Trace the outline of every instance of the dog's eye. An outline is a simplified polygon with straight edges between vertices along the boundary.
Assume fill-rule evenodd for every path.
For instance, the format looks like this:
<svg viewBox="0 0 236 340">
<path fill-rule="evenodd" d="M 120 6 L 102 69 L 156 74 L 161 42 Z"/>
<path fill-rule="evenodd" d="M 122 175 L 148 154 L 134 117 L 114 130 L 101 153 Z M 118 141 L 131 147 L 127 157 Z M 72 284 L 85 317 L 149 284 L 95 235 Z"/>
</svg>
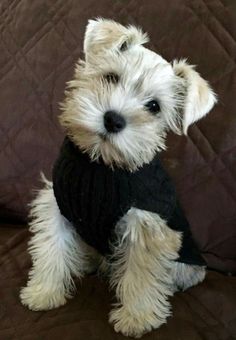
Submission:
<svg viewBox="0 0 236 340">
<path fill-rule="evenodd" d="M 117 84 L 119 80 L 119 76 L 117 74 L 113 73 L 108 73 L 110 74 L 106 74 L 103 78 L 109 83 Z"/>
<path fill-rule="evenodd" d="M 160 106 L 158 102 L 156 101 L 158 100 L 151 100 L 145 104 L 145 107 L 152 113 L 158 113 L 160 110 Z"/>
</svg>

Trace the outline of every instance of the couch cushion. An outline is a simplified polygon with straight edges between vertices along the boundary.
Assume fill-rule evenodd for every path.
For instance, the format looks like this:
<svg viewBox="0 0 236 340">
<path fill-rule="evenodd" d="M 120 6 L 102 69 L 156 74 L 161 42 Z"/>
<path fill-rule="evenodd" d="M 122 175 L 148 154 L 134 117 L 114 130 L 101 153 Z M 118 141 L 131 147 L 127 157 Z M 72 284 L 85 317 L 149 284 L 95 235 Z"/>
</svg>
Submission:
<svg viewBox="0 0 236 340">
<path fill-rule="evenodd" d="M 26 277 L 30 264 L 30 258 L 26 252 L 27 242 L 29 235 L 26 229 L 15 229 L 7 225 L 0 227 L 0 270 L 1 274 L 0 285 L 0 339 L 8 340 L 32 340 L 41 339 L 48 340 L 60 338 L 70 340 L 84 339 L 95 340 L 116 340 L 127 339 L 121 335 L 116 334 L 108 323 L 108 315 L 113 301 L 114 292 L 109 292 L 107 284 L 94 276 L 90 276 L 77 283 L 78 291 L 75 297 L 62 307 L 48 312 L 33 312 L 22 306 L 19 300 L 19 288 L 26 284 Z M 177 293 L 171 300 L 173 308 L 173 316 L 169 318 L 167 324 L 163 325 L 160 329 L 146 335 L 144 339 L 157 340 L 175 339 L 178 333 L 178 340 L 184 340 L 188 339 L 195 340 L 232 340 L 236 338 L 236 277 L 229 277 L 210 271 L 205 281 L 201 284 L 182 293 Z"/>
<path fill-rule="evenodd" d="M 232 0 L 195 0 L 157 1 L 128 0 L 124 2 L 117 0 L 75 0 L 67 1 L 59 0 L 55 2 L 23 0 L 15 1 L 2 0 L 0 6 L 1 37 L 0 42 L 0 140 L 0 217 L 9 220 L 24 221 L 27 214 L 27 203 L 32 199 L 32 190 L 39 187 L 39 172 L 44 171 L 50 177 L 52 165 L 57 153 L 63 134 L 58 124 L 57 117 L 59 113 L 58 103 L 62 100 L 65 82 L 72 77 L 74 63 L 82 53 L 82 44 L 84 31 L 88 18 L 102 16 L 114 19 L 123 23 L 131 23 L 140 25 L 149 33 L 151 40 L 150 47 L 169 60 L 186 56 L 190 63 L 198 65 L 199 72 L 210 81 L 219 96 L 219 104 L 208 116 L 190 129 L 188 138 L 169 135 L 168 152 L 162 154 L 165 165 L 174 179 L 186 214 L 190 222 L 195 237 L 209 265 L 220 270 L 236 272 L 236 256 L 235 252 L 236 234 L 236 113 L 236 71 L 235 67 L 236 45 L 236 2 Z"/>
</svg>

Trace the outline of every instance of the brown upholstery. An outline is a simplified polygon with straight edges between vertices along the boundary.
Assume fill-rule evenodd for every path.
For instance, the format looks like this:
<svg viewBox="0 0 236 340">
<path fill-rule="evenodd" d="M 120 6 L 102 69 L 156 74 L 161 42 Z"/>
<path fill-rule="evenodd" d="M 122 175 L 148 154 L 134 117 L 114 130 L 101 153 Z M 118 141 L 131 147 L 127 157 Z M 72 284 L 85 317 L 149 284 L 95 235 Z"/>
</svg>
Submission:
<svg viewBox="0 0 236 340">
<path fill-rule="evenodd" d="M 189 220 L 195 237 L 210 268 L 226 272 L 236 273 L 236 70 L 236 2 L 232 0 L 177 0 L 173 1 L 153 0 L 146 1 L 140 0 L 65 0 L 1 0 L 0 5 L 0 187 L 0 293 L 0 339 L 97 339 L 123 339 L 122 335 L 116 335 L 106 321 L 113 294 L 109 293 L 105 283 L 93 276 L 83 280 L 77 296 L 63 308 L 45 313 L 30 312 L 21 305 L 18 298 L 19 289 L 26 281 L 30 260 L 26 252 L 28 233 L 26 228 L 27 206 L 32 197 L 32 190 L 40 187 L 38 172 L 42 171 L 50 178 L 52 165 L 63 137 L 57 119 L 66 81 L 72 78 L 74 62 L 82 55 L 82 45 L 85 26 L 89 18 L 100 16 L 114 19 L 122 23 L 130 23 L 139 25 L 148 32 L 151 40 L 148 46 L 169 60 L 187 56 L 189 63 L 197 65 L 197 69 L 211 84 L 219 97 L 219 103 L 209 115 L 190 128 L 188 138 L 170 134 L 168 140 L 168 151 L 161 155 L 166 167 L 175 181 L 184 209 Z M 148 335 L 143 339 L 175 339 L 186 340 L 205 339 L 209 340 L 222 339 L 236 339 L 236 278 L 210 271 L 204 283 L 183 293 L 179 293 L 172 299 L 174 316 L 159 330 Z"/>
</svg>

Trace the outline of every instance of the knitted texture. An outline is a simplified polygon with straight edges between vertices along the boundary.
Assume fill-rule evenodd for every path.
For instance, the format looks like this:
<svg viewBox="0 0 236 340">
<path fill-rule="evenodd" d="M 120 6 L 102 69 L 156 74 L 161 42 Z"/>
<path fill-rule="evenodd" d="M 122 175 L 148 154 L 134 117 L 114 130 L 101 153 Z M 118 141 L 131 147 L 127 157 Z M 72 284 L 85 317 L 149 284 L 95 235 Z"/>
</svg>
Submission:
<svg viewBox="0 0 236 340">
<path fill-rule="evenodd" d="M 104 164 L 102 160 L 97 161 L 91 161 L 88 155 L 82 152 L 66 137 L 63 144 L 58 158 L 54 166 L 53 173 L 53 183 L 54 193 L 61 213 L 65 217 L 72 223 L 83 240 L 104 255 L 110 253 L 110 244 L 116 241 L 114 229 L 117 223 L 127 212 L 132 207 L 156 213 L 166 220 L 171 229 L 183 232 L 183 243 L 180 253 L 179 262 L 203 265 L 205 263 L 200 254 L 192 239 L 189 225 L 177 200 L 175 189 L 169 177 L 163 168 L 157 155 L 151 162 L 134 172 L 118 168 L 112 169 Z"/>
</svg>

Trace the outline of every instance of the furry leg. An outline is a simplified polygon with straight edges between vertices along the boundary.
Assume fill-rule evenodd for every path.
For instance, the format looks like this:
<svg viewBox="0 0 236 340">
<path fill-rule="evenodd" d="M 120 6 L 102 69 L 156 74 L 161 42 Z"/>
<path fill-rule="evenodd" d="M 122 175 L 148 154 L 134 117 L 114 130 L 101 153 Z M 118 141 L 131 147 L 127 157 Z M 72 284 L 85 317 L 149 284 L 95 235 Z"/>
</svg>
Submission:
<svg viewBox="0 0 236 340">
<path fill-rule="evenodd" d="M 192 286 L 196 285 L 204 280 L 206 273 L 206 268 L 203 266 L 194 265 L 190 265 L 182 263 L 177 262 L 173 262 L 171 270 L 171 275 L 173 279 L 174 291 L 185 290 L 191 287 Z"/>
<path fill-rule="evenodd" d="M 172 263 L 178 256 L 178 251 L 181 245 L 181 234 L 168 228 L 165 222 L 158 215 L 137 209 L 132 208 L 122 220 L 117 227 L 117 232 L 119 241 L 114 250 L 114 254 L 112 260 L 113 272 L 111 278 L 111 285 L 116 288 L 116 295 L 119 302 L 110 314 L 110 322 L 114 323 L 115 331 L 120 332 L 127 336 L 139 337 L 144 333 L 156 328 L 166 322 L 166 318 L 171 314 L 168 296 L 172 295 L 172 279 L 170 274 L 170 270 Z"/>
<path fill-rule="evenodd" d="M 20 297 L 23 304 L 27 306 L 32 310 L 47 310 L 58 307 L 66 303 L 66 298 L 70 298 L 75 288 L 72 276 L 81 277 L 85 262 L 85 256 L 82 243 L 74 229 L 70 224 L 60 213 L 53 191 L 51 182 L 46 181 L 46 187 L 41 190 L 36 198 L 32 203 L 31 210 L 31 215 L 32 221 L 30 227 L 30 231 L 34 234 L 29 243 L 29 253 L 31 254 L 33 265 L 29 273 L 29 279 L 26 287 L 21 290 Z"/>
</svg>

